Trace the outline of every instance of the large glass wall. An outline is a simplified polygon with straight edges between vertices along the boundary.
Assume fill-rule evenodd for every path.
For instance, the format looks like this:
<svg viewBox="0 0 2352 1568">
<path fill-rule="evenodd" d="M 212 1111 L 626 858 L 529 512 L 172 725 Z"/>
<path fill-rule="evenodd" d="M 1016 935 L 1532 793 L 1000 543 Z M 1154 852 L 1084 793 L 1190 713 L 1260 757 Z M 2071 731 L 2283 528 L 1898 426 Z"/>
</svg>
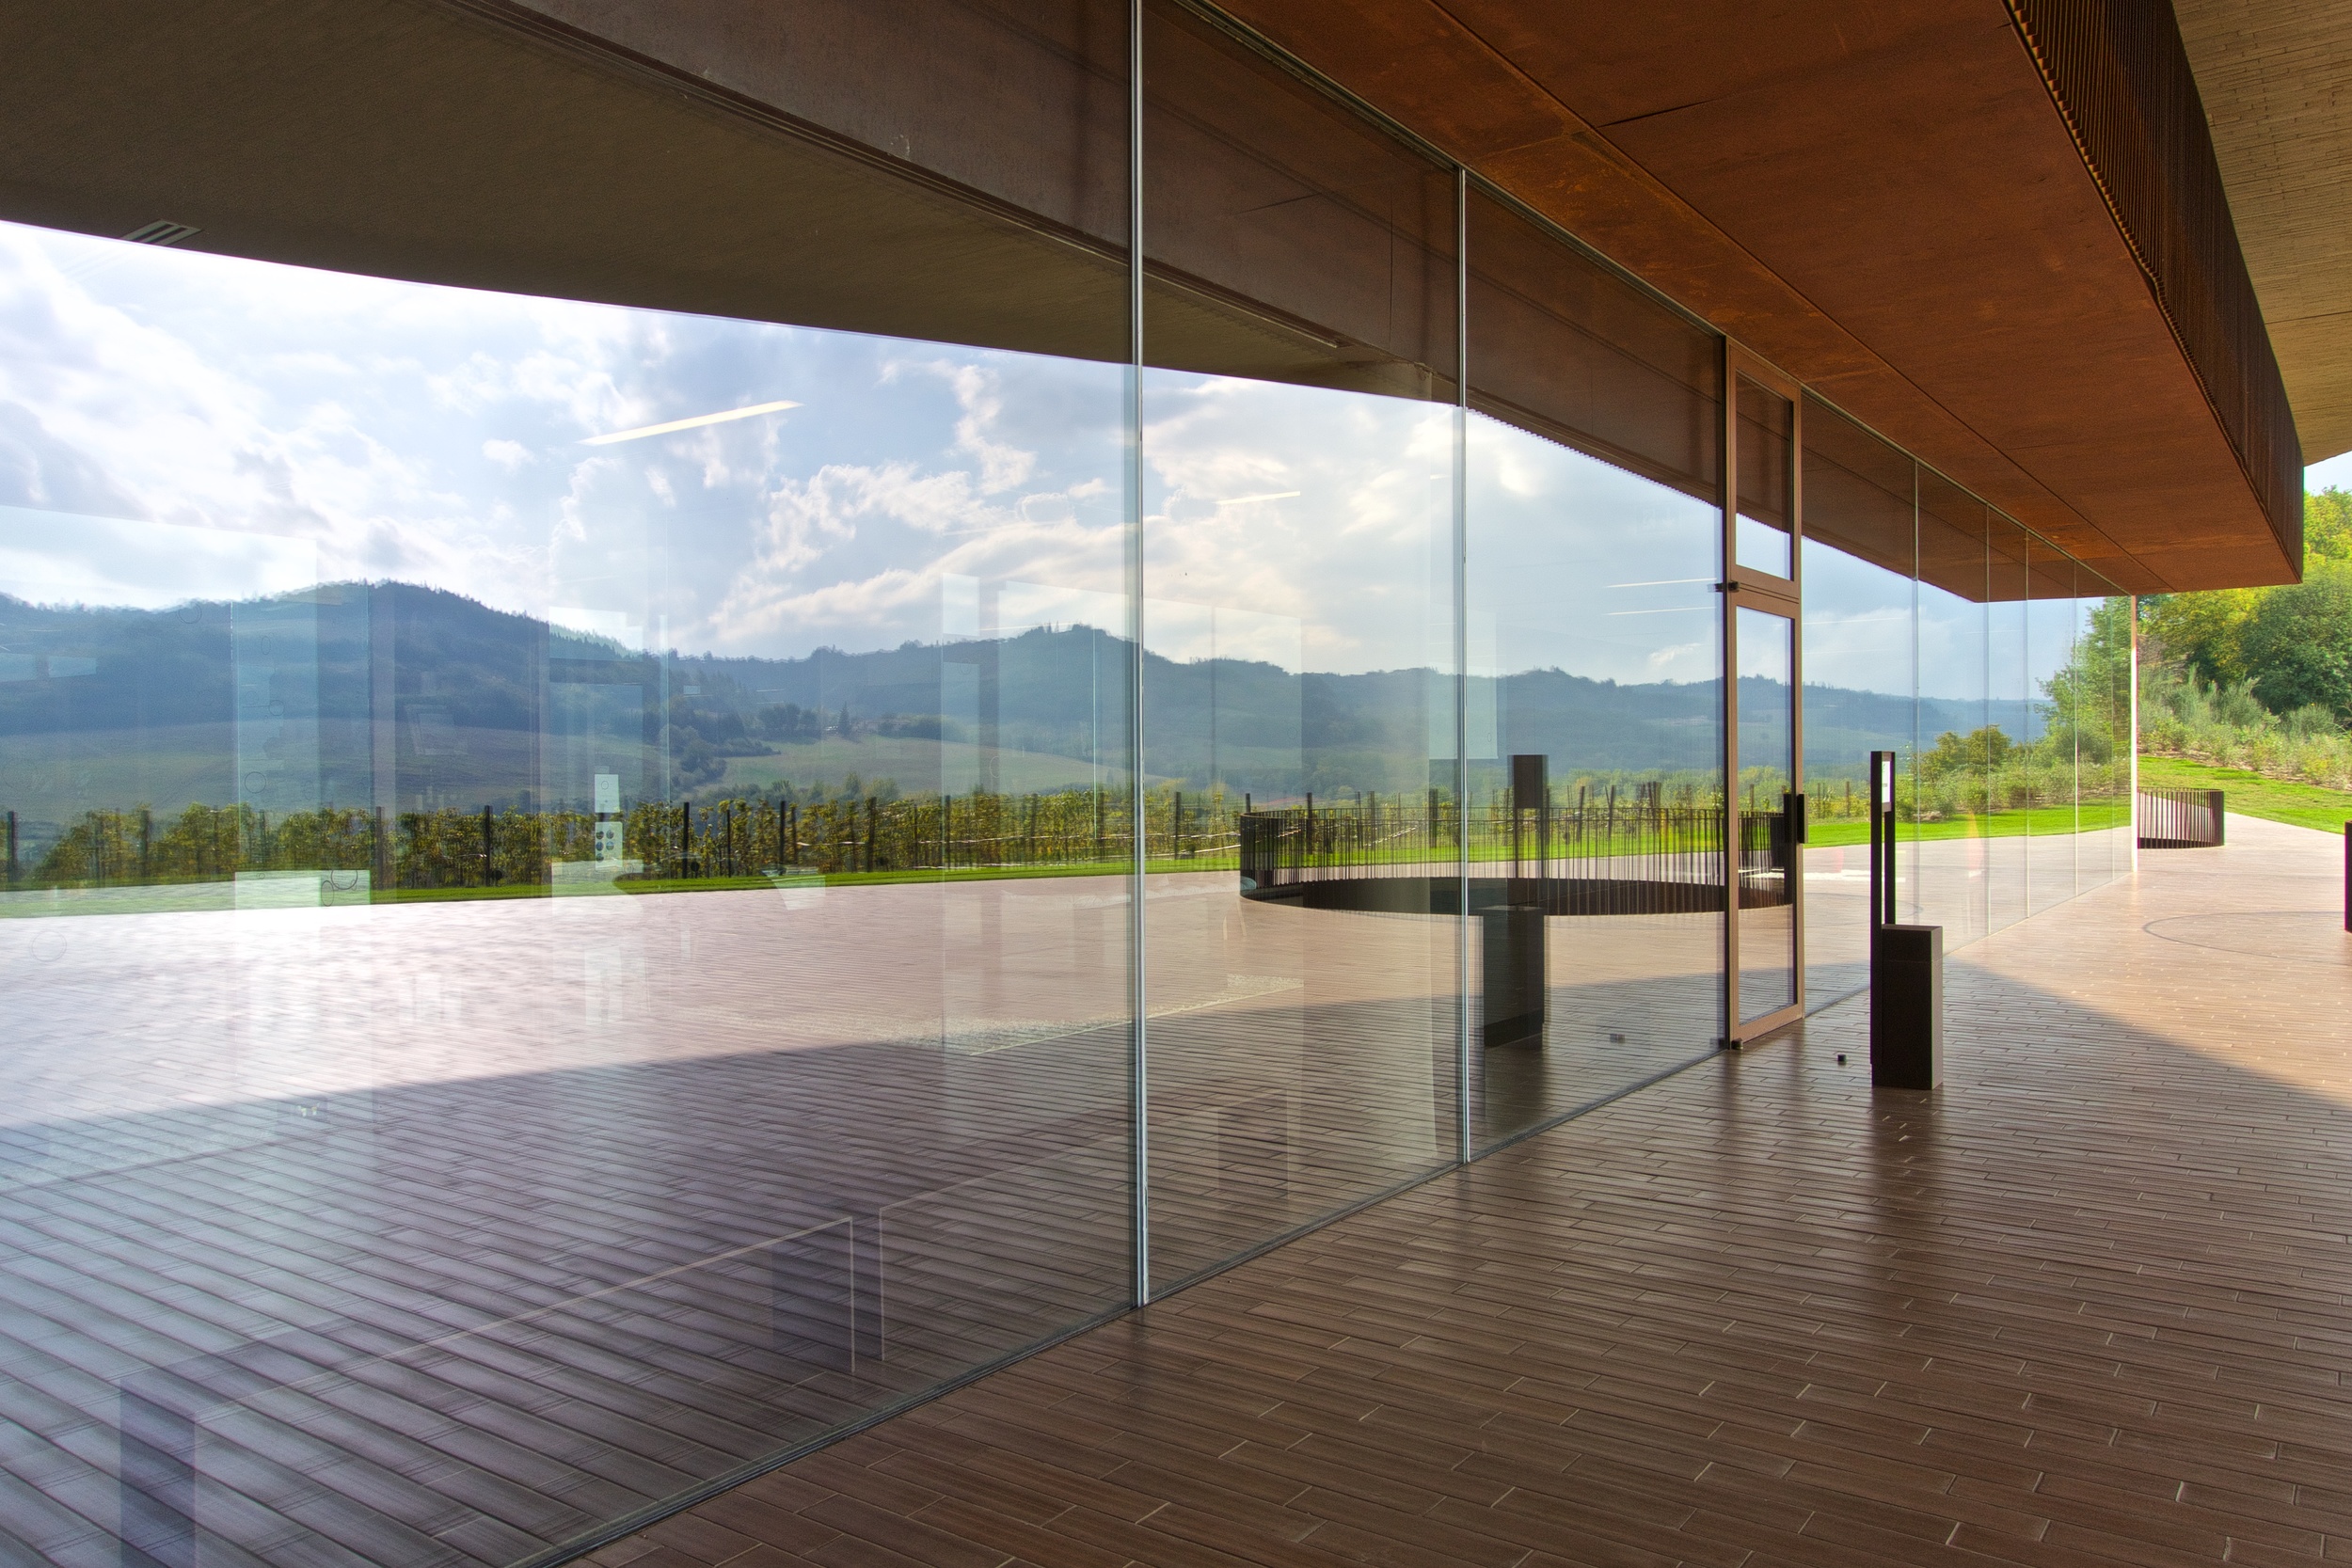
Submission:
<svg viewBox="0 0 2352 1568">
<path fill-rule="evenodd" d="M 1872 751 L 1893 752 L 1902 779 L 1914 777 L 1916 736 L 1916 469 L 1912 458 L 1814 399 L 1804 409 L 1803 576 L 1804 760 L 1809 823 L 1803 906 L 1808 1005 L 1819 1008 L 1866 986 L 1869 957 L 1867 763 Z M 1907 842 L 1898 861 L 1899 894 L 1909 896 L 1916 887 L 1916 844 Z"/>
<path fill-rule="evenodd" d="M 1904 910 L 1964 941 L 2122 869 L 2128 628 L 2107 586 L 1829 407 L 1799 408 L 1750 380 L 1725 390 L 1724 341 L 1188 5 L 1151 4 L 1133 84 L 1125 6 L 1081 0 L 1003 10 L 809 7 L 823 49 L 674 61 L 824 130 L 803 143 L 761 122 L 801 221 L 748 321 L 388 281 L 0 225 L 0 806 L 8 830 L 0 964 L 10 1017 L 0 1124 L 1 1557 L 65 1560 L 507 1564 L 564 1551 L 1709 1052 L 1725 1038 L 1726 901 L 1737 892 L 1786 966 L 1788 842 L 1764 836 L 1801 754 L 1812 805 L 1803 935 L 1816 1005 L 1861 983 L 1865 757 L 1898 752 Z M 1802 577 L 1808 615 L 1741 632 L 1742 770 L 1725 778 L 1724 540 L 1740 564 Z M 1735 422 L 1755 461 L 1727 509 L 1721 442 Z M 844 76 L 857 57 L 924 68 Z"/>
<path fill-rule="evenodd" d="M 1990 780 L 1984 759 L 1991 728 L 1987 704 L 1990 654 L 1987 631 L 1990 575 L 1987 549 L 1988 509 L 1983 502 L 1941 476 L 1922 467 L 1918 484 L 1918 741 L 1912 782 L 1915 803 L 1902 827 L 1915 847 L 1915 919 L 1943 927 L 1947 950 L 1981 937 L 1989 927 Z"/>
<path fill-rule="evenodd" d="M 2027 609 L 2032 592 L 2029 533 L 1995 511 L 1988 518 L 1986 559 L 1986 720 L 1979 748 L 1970 757 L 1985 778 L 1985 839 L 1986 920 L 1988 931 L 2005 928 L 2027 914 L 2030 879 L 2028 853 L 2037 770 L 2035 747 L 2043 735 L 2042 707 L 2031 678 Z"/>
<path fill-rule="evenodd" d="M 2074 562 L 2063 553 L 2035 538 L 2026 540 L 2025 669 L 2028 719 L 2023 773 L 2028 791 L 2026 825 L 2026 912 L 2037 913 L 2073 896 L 2085 883 L 2079 873 L 2078 771 L 2074 701 L 2068 673 L 2074 653 L 2071 626 L 2075 584 Z"/>
<path fill-rule="evenodd" d="M 1145 927 L 1152 1280 L 1169 1286 L 1344 1206 L 1425 1174 L 1454 1157 L 1457 949 L 1452 768 L 1433 744 L 1453 727 L 1454 177 L 1179 5 L 1145 9 L 1146 282 L 1141 388 L 1148 891 Z M 1331 869 L 1323 879 L 1261 878 L 1239 898 L 1233 857 L 1262 843 L 1282 861 Z"/>
<path fill-rule="evenodd" d="M 778 325 L 434 288 L 11 228 L 0 230 L 10 345 L 0 369 L 0 789 L 11 852 L 0 946 L 9 1012 L 0 1153 L 7 1555 L 17 1560 L 507 1563 L 577 1541 L 1121 1307 L 1131 1299 L 1129 811 L 1124 6 L 1095 7 L 1094 36 L 1030 19 L 990 37 L 1026 65 L 1037 139 L 1094 150 L 1053 198 L 1105 238 L 1076 245 L 811 147 L 803 156 L 811 229 L 854 218 L 890 233 L 843 271 L 782 273 Z"/>
<path fill-rule="evenodd" d="M 2130 601 L 2087 565 L 2076 565 L 2075 636 L 2073 675 L 2076 690 L 2075 749 L 2081 834 L 2080 876 L 2085 886 L 2109 879 L 2130 870 L 2133 853 L 2130 765 L 2132 685 Z"/>
<path fill-rule="evenodd" d="M 1823 404 L 1808 400 L 1805 418 L 1804 524 L 1805 690 L 1804 748 L 1811 819 L 1804 909 L 1809 1007 L 1820 1008 L 1867 983 L 1867 799 L 1858 788 L 1869 751 L 1897 753 L 1898 915 L 1942 926 L 1950 949 L 2061 902 L 2128 869 L 2128 812 L 2120 763 L 2128 754 L 2128 604 L 2063 553 Z"/>
<path fill-rule="evenodd" d="M 1468 206 L 1470 414 L 1467 435 L 1467 775 L 1473 843 L 1470 883 L 1479 1003 L 1470 1040 L 1474 1134 L 1482 1145 L 1534 1127 L 1713 1048 L 1723 1029 L 1723 785 L 1719 348 L 1708 337 L 1501 204 L 1474 194 Z"/>
</svg>

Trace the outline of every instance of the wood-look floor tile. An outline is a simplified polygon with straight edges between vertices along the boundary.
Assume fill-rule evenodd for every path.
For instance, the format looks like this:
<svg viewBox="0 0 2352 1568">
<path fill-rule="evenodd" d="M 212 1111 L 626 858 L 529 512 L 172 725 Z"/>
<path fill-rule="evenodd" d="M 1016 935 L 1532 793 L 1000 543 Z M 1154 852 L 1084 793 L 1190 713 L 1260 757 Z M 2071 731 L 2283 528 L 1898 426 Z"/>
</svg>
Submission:
<svg viewBox="0 0 2352 1568">
<path fill-rule="evenodd" d="M 711 1523 L 820 1562 L 1039 1563 L 1044 1568 L 1797 1568 L 1939 1562 L 2048 1568 L 2333 1560 L 2352 1544 L 2352 966 L 2198 949 L 2162 935 L 2181 923 L 2334 897 L 2332 842 L 2253 824 L 2229 849 L 2168 860 L 1953 954 L 1948 969 L 1948 1085 L 1931 1096 L 1870 1090 L 1858 999 L 1746 1053 L 1718 1058 L 1438 1179 L 877 1429 L 861 1462 L 813 1456 L 759 1483 L 763 1512 L 708 1504 Z M 606 1568 L 660 1568 L 654 1551 Z"/>
</svg>

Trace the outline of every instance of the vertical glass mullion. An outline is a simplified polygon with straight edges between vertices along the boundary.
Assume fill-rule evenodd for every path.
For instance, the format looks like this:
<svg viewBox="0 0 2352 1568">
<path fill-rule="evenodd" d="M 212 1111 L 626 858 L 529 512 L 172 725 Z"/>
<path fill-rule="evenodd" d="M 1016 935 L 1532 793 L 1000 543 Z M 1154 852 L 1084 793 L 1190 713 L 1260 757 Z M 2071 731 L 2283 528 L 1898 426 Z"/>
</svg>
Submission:
<svg viewBox="0 0 2352 1568">
<path fill-rule="evenodd" d="M 1919 467 L 1913 463 L 1911 632 L 1912 746 L 1910 758 L 1915 801 L 1912 836 L 1912 921 L 1924 921 L 1921 859 L 1923 852 L 1919 838 L 1918 804 L 1922 778 L 1919 762 L 1923 738 L 1921 673 L 1921 583 L 1924 567 L 1921 557 Z M 1900 909 L 1900 842 L 1897 853 L 1898 905 Z M 1887 832 L 1899 832 L 1899 823 L 1889 823 Z"/>
<path fill-rule="evenodd" d="M 1731 580 L 1737 559 L 1739 435 L 1736 360 L 1727 339 L 1719 356 L 1719 471 L 1721 483 L 1718 577 L 1719 592 L 1723 805 L 1723 876 L 1724 903 L 1721 1038 L 1726 1046 L 1735 1044 L 1740 1014 L 1740 822 L 1738 802 L 1740 763 L 1737 617 Z"/>
<path fill-rule="evenodd" d="M 1456 1161 L 1465 1164 L 1470 1160 L 1473 1141 L 1470 1076 L 1470 912 L 1468 841 L 1469 761 L 1468 625 L 1469 247 L 1468 241 L 1469 189 L 1467 169 L 1455 166 L 1456 331 L 1456 396 L 1453 452 L 1453 608 L 1454 797 L 1457 816 L 1455 949 Z"/>
<path fill-rule="evenodd" d="M 1143 237 L 1143 0 L 1131 0 L 1129 10 L 1129 105 L 1128 215 L 1130 350 L 1126 392 L 1127 504 L 1126 552 L 1130 731 L 1128 741 L 1131 874 L 1128 933 L 1131 1077 L 1133 1298 L 1138 1307 L 1150 1303 L 1149 1093 L 1145 952 L 1146 836 L 1143 709 L 1144 655 L 1144 579 L 1142 420 L 1144 255 Z"/>
</svg>

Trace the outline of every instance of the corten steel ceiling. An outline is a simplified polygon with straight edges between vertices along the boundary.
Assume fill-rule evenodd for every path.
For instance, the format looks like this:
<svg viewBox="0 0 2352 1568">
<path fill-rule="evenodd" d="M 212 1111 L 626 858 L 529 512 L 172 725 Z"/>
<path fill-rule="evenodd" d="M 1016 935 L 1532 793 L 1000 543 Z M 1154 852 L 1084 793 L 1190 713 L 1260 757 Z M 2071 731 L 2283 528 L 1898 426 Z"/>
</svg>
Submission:
<svg viewBox="0 0 2352 1568">
<path fill-rule="evenodd" d="M 971 15 L 958 82 L 921 78 L 871 40 L 895 11 L 837 0 L 247 0 L 234 7 L 82 0 L 0 12 L 0 215 L 110 235 L 162 218 L 199 226 L 195 247 L 390 276 L 1107 357 L 1122 356 L 1116 189 L 1081 164 L 1122 134 L 1121 39 L 1089 22 L 1079 0 L 927 5 L 923 26 Z M 2125 587 L 2144 591 L 2283 580 L 2297 569 L 2298 520 L 2271 518 L 2001 0 L 1836 0 L 1564 8 L 1544 0 L 1233 0 L 1230 11 Z M 1232 310 L 1200 309 L 1193 334 L 1200 360 L 1324 380 L 1315 325 L 1275 312 L 1238 345 Z M 892 194 L 831 151 L 816 154 L 799 117 L 818 117 L 884 166 L 929 161 L 945 179 Z M 990 53 L 1006 25 L 1051 31 L 1067 80 L 1036 80 L 1035 58 Z M 987 192 L 1002 219 L 976 223 L 944 187 Z M 1024 128 L 1041 103 L 1063 105 L 1045 137 Z M 926 146 L 893 132 L 923 123 Z"/>
<path fill-rule="evenodd" d="M 2284 580 L 2299 569 L 2299 515 L 2272 525 L 2006 8 L 1996 0 L 1785 0 L 1777 5 L 1690 4 L 1562 8 L 1534 0 L 1233 0 L 1236 13 L 1861 418 L 2130 588 L 2145 591 Z"/>
<path fill-rule="evenodd" d="M 2352 10 L 2340 0 L 2174 0 L 2178 22 L 2208 118 L 2241 245 L 2269 327 L 2307 459 L 2312 463 L 2352 449 Z"/>
</svg>

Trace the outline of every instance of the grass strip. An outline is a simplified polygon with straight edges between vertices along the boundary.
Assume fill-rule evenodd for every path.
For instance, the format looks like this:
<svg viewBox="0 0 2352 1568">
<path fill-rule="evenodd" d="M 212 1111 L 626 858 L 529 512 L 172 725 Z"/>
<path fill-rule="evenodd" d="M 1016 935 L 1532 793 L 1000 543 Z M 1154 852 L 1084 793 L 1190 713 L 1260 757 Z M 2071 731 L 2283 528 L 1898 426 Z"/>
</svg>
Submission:
<svg viewBox="0 0 2352 1568">
<path fill-rule="evenodd" d="M 2174 757 L 2142 755 L 2138 766 L 2142 787 L 2220 789 L 2225 792 L 2224 811 L 2339 834 L 2352 819 L 2352 793 L 2314 784 L 2277 780 L 2245 769 L 2228 768 Z"/>
</svg>

